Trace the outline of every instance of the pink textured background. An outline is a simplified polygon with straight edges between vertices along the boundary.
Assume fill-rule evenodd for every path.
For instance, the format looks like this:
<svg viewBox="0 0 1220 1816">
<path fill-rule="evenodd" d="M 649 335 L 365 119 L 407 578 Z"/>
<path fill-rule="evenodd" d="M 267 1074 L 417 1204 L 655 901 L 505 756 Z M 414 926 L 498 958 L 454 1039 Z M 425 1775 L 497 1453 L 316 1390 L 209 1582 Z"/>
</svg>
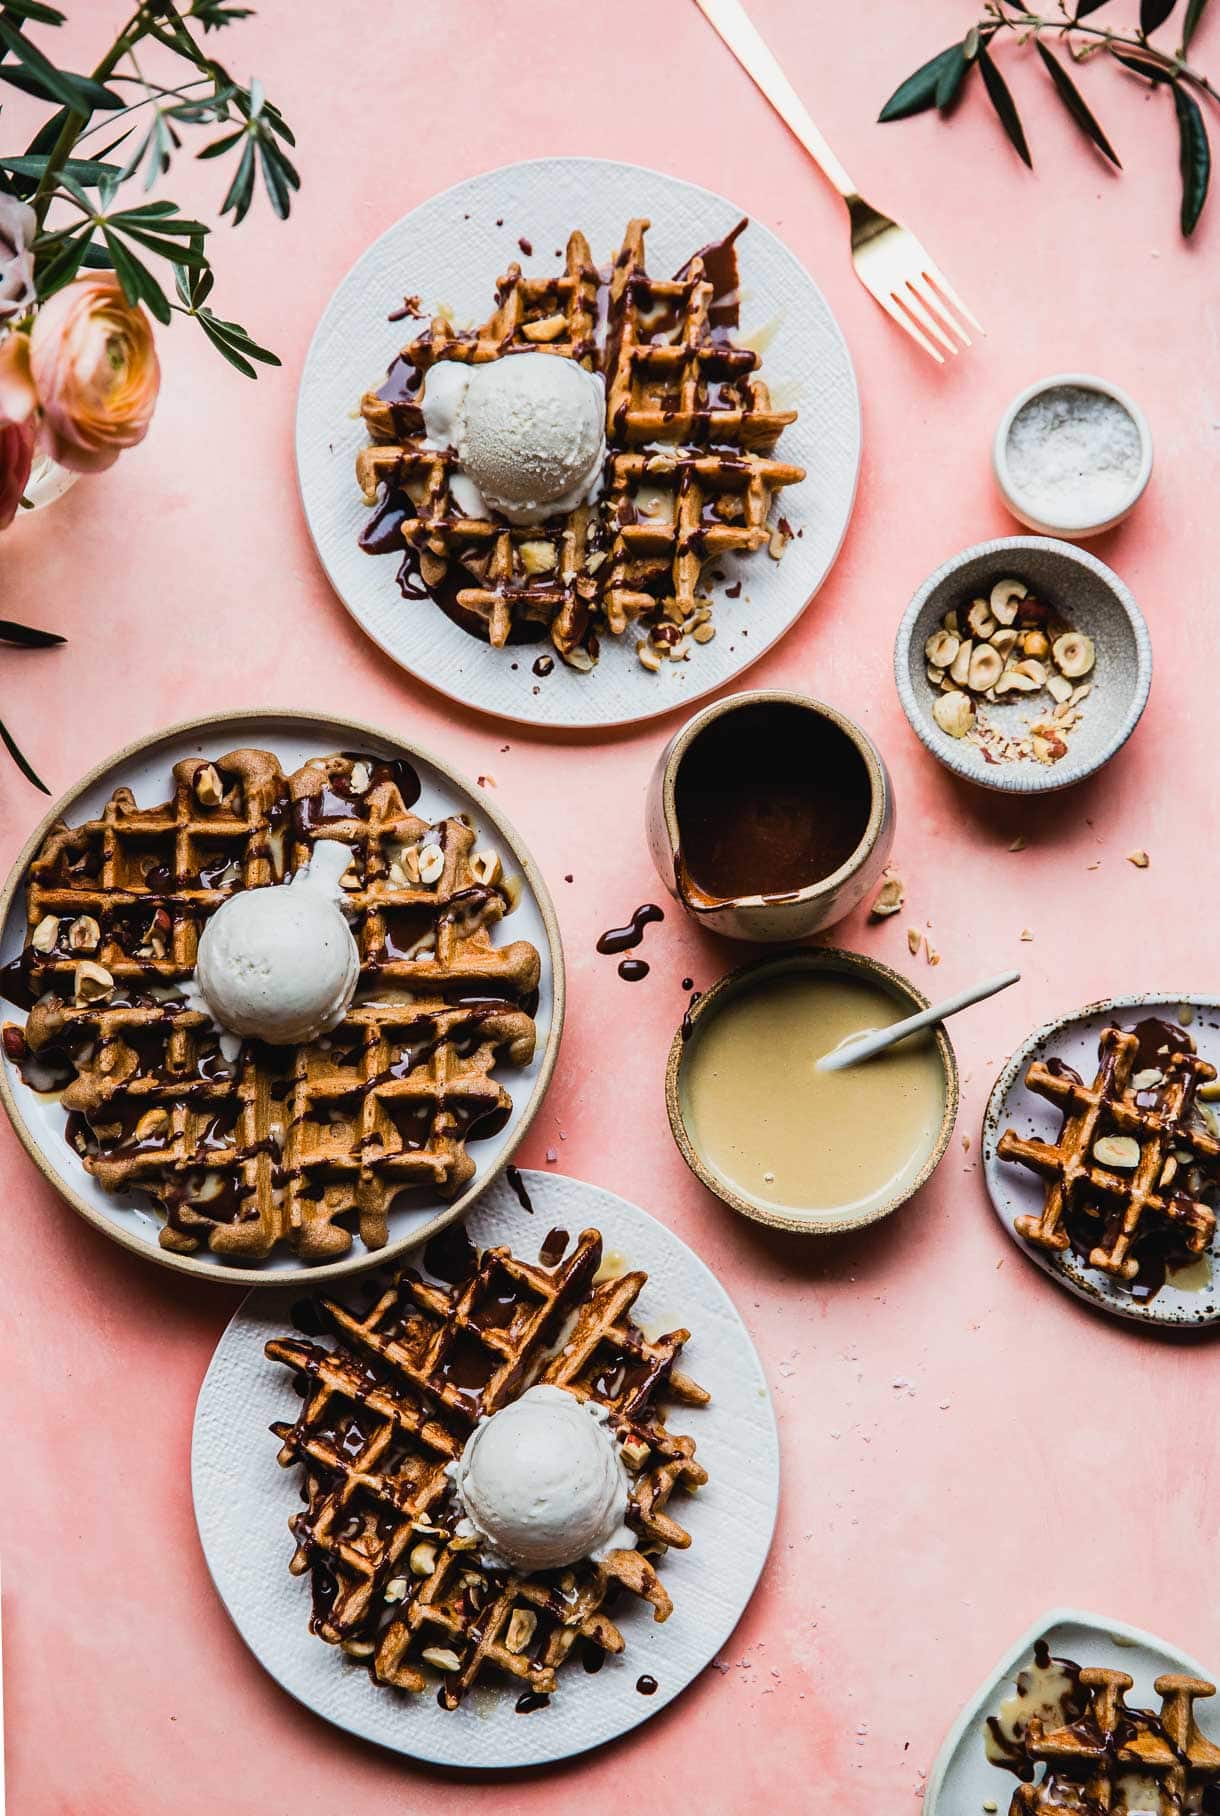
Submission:
<svg viewBox="0 0 1220 1816">
<path fill-rule="evenodd" d="M 208 709 L 263 702 L 351 712 L 433 744 L 469 773 L 490 772 L 557 894 L 570 967 L 570 1019 L 554 1086 L 522 1159 L 610 1185 L 668 1220 L 726 1280 L 763 1354 L 783 1425 L 784 1497 L 772 1561 L 717 1671 L 621 1746 L 521 1783 L 447 1781 L 355 1742 L 295 1706 L 250 1659 L 212 1592 L 195 1536 L 186 1471 L 194 1394 L 235 1295 L 180 1284 L 99 1238 L 56 1198 L 4 1129 L 1 1199 L 4 1619 L 11 1808 L 20 1816 L 321 1815 L 360 1807 L 611 1811 L 640 1794 L 719 1813 L 760 1805 L 908 1816 L 946 1726 L 1000 1650 L 1045 1606 L 1068 1599 L 1155 1628 L 1220 1668 L 1220 1628 L 1208 1558 L 1220 1472 L 1205 1397 L 1214 1355 L 1099 1321 L 1027 1267 L 995 1223 L 973 1162 L 981 1107 L 999 1063 L 1033 1024 L 1108 991 L 1217 989 L 1210 863 L 1216 827 L 1214 597 L 1220 538 L 1214 495 L 1220 400 L 1215 217 L 1186 248 L 1177 235 L 1176 143 L 1169 103 L 1096 66 L 1084 78 L 1128 168 L 1119 180 L 1078 139 L 1030 58 L 1005 58 L 1026 113 L 1039 174 L 1021 169 L 977 93 L 955 123 L 873 124 L 890 88 L 970 22 L 967 0 L 754 1 L 754 12 L 839 152 L 877 201 L 910 219 L 990 329 L 987 342 L 947 371 L 934 370 L 854 284 L 839 207 L 687 0 L 534 0 L 530 8 L 267 1 L 217 49 L 240 72 L 256 68 L 299 132 L 304 192 L 286 228 L 266 215 L 214 237 L 218 306 L 279 349 L 285 369 L 249 386 L 181 322 L 160 337 L 166 383 L 147 444 L 0 543 L 3 613 L 60 628 L 72 642 L 54 655 L 3 652 L 3 714 L 56 789 L 133 736 Z M 894 772 L 908 913 L 878 928 L 853 919 L 836 937 L 906 967 L 905 926 L 926 923 L 944 962 L 918 982 L 948 989 L 1017 962 L 1024 984 L 956 1025 L 965 1089 L 958 1136 L 932 1187 L 888 1225 L 839 1242 L 785 1240 L 738 1221 L 689 1179 L 667 1135 L 660 1080 L 686 972 L 705 984 L 741 954 L 695 934 L 674 909 L 646 938 L 651 977 L 633 988 L 592 950 L 597 933 L 658 893 L 641 834 L 641 789 L 667 728 L 572 746 L 463 715 L 399 673 L 356 631 L 316 568 L 296 499 L 290 434 L 297 376 L 314 322 L 336 281 L 375 234 L 439 187 L 503 161 L 568 151 L 639 160 L 726 192 L 784 235 L 830 296 L 858 363 L 867 435 L 859 504 L 841 560 L 813 610 L 745 683 L 802 685 L 861 718 Z M 1157 672 L 1148 714 L 1128 749 L 1097 782 L 1048 804 L 1010 805 L 957 785 L 922 752 L 901 717 L 889 670 L 894 624 L 917 582 L 955 548 L 1014 529 L 989 489 L 987 441 L 1007 397 L 1039 373 L 1099 369 L 1140 397 L 1154 424 L 1158 469 L 1137 519 L 1096 545 L 1132 585 L 1152 626 Z M 41 798 L 0 766 L 5 862 L 42 812 Z M 90 66 L 123 5 L 91 0 L 69 35 L 76 67 Z M 220 199 L 215 167 L 182 162 L 167 191 L 192 208 Z M 1220 58 L 1215 21 L 1197 39 L 1198 61 Z M 1123 860 L 1139 844 L 1153 859 L 1143 874 Z"/>
</svg>

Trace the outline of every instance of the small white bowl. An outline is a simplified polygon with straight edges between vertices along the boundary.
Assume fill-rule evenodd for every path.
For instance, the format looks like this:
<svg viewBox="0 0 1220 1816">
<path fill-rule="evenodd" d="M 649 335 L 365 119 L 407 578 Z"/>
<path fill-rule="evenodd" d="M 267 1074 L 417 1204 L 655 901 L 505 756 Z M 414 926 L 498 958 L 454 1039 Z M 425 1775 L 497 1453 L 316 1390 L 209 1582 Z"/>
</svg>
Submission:
<svg viewBox="0 0 1220 1816">
<path fill-rule="evenodd" d="M 1012 401 L 1001 418 L 993 443 L 992 464 L 997 486 L 1008 509 L 1022 523 L 1037 532 L 1071 540 L 1092 538 L 1116 526 L 1128 515 L 1143 494 L 1152 472 L 1153 448 L 1150 425 L 1143 411 L 1126 391 L 1096 376 L 1080 373 L 1063 373 L 1042 379 L 1024 389 Z M 1130 416 L 1138 431 L 1141 448 L 1140 464 L 1129 494 L 1119 511 L 1102 520 L 1082 522 L 1071 518 L 1037 517 L 1015 485 L 1008 460 L 1008 440 L 1015 417 L 1034 397 L 1051 390 L 1068 387 L 1094 391 L 1113 399 Z"/>
</svg>

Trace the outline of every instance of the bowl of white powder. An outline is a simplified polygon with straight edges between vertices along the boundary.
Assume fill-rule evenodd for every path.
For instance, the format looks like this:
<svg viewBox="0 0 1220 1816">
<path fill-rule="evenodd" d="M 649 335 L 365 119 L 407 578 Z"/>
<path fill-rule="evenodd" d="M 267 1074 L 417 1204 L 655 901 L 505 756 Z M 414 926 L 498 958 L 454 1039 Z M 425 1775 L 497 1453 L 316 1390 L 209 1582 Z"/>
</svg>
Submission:
<svg viewBox="0 0 1220 1816">
<path fill-rule="evenodd" d="M 993 467 L 999 489 L 1011 513 L 1031 529 L 1071 540 L 1087 539 L 1115 526 L 1133 509 L 1147 485 L 1152 469 L 1152 439 L 1147 419 L 1133 399 L 1118 387 L 1088 374 L 1061 374 L 1040 381 L 1022 391 L 1003 414 L 993 443 Z"/>
</svg>

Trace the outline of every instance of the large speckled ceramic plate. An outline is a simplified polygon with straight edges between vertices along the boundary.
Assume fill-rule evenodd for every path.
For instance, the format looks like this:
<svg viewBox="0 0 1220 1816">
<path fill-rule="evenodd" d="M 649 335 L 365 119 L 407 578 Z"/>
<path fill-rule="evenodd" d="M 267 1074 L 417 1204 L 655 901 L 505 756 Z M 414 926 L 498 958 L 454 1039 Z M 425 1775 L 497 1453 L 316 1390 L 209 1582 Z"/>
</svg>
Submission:
<svg viewBox="0 0 1220 1816">
<path fill-rule="evenodd" d="M 1011 1127 L 1023 1136 L 1055 1140 L 1062 1120 L 1054 1106 L 1025 1087 L 1024 1075 L 1031 1060 L 1059 1056 L 1090 1082 L 1096 1074 L 1098 1038 L 1102 1029 L 1114 1020 L 1127 1027 L 1148 1016 L 1180 1023 L 1184 1008 L 1190 1017 L 1189 1031 L 1201 1056 L 1220 1068 L 1220 1003 L 1206 997 L 1150 994 L 1110 998 L 1038 1028 L 1007 1062 L 990 1095 L 983 1126 L 983 1171 L 992 1204 L 1003 1227 L 1026 1256 L 1057 1283 L 1101 1310 L 1144 1324 L 1178 1328 L 1199 1328 L 1220 1323 L 1220 1230 L 1209 1255 L 1185 1274 L 1170 1277 L 1151 1299 L 1142 1300 L 1070 1252 L 1052 1254 L 1025 1243 L 1013 1227 L 1017 1215 L 1038 1215 L 1045 1195 L 1042 1180 L 1027 1168 L 998 1158 L 996 1148 L 1004 1130 Z"/>
<path fill-rule="evenodd" d="M 1135 1681 L 1127 1699 L 1131 1706 L 1156 1709 L 1160 1702 L 1152 1687 L 1156 1677 L 1165 1672 L 1189 1673 L 1214 1682 L 1214 1666 L 1209 1671 L 1168 1642 L 1117 1621 L 1071 1609 L 1059 1608 L 1049 1611 L 1009 1648 L 956 1721 L 935 1762 L 924 1800 L 924 1816 L 973 1816 L 974 1812 L 993 1810 L 1007 1812 L 1017 1781 L 1010 1773 L 989 1763 L 984 1752 L 983 1726 L 1012 1690 L 1016 1673 L 1032 1660 L 1035 1644 L 1044 1639 L 1053 1655 L 1072 1659 L 1076 1664 L 1122 1670 Z M 1220 1711 L 1204 1700 L 1195 1705 L 1200 1727 L 1209 1739 L 1220 1742 Z"/>
<path fill-rule="evenodd" d="M 679 1495 L 673 1509 L 693 1537 L 689 1550 L 668 1550 L 657 1566 L 675 1605 L 667 1621 L 657 1624 L 647 1606 L 624 1596 L 613 1611 L 627 1646 L 591 1675 L 570 1659 L 548 1706 L 518 1715 L 517 1690 L 493 1677 L 453 1712 L 440 1709 L 432 1692 L 407 1697 L 373 1685 L 364 1669 L 309 1633 L 311 1598 L 308 1578 L 291 1576 L 289 1516 L 300 1508 L 298 1470 L 278 1467 L 271 1420 L 295 1417 L 299 1404 L 291 1372 L 262 1354 L 267 1338 L 290 1331 L 294 1289 L 250 1294 L 221 1338 L 199 1395 L 192 1448 L 192 1483 L 199 1534 L 213 1581 L 241 1635 L 264 1668 L 307 1708 L 358 1736 L 433 1764 L 480 1769 L 540 1765 L 610 1742 L 660 1711 L 718 1655 L 750 1599 L 770 1547 L 779 1497 L 779 1454 L 774 1415 L 758 1356 L 735 1308 L 708 1268 L 665 1225 L 611 1192 L 553 1174 L 526 1172 L 520 1178 L 530 1212 L 505 1180 L 488 1191 L 466 1225 L 479 1247 L 503 1243 L 533 1261 L 551 1228 L 601 1230 L 606 1263 L 649 1274 L 635 1314 L 645 1333 L 689 1328 L 681 1365 L 710 1392 L 710 1403 L 697 1409 L 673 1404 L 672 1429 L 692 1435 L 710 1480 L 693 1497 Z M 643 1674 L 656 1680 L 651 1696 L 636 1690 Z"/>
<path fill-rule="evenodd" d="M 477 1171 L 456 1202 L 406 1194 L 390 1209 L 388 1248 L 371 1253 L 355 1238 L 347 1257 L 314 1267 L 285 1252 L 242 1266 L 221 1262 L 205 1248 L 192 1255 L 178 1255 L 158 1245 L 163 1216 L 145 1194 L 106 1192 L 65 1139 L 66 1115 L 58 1096 L 30 1090 L 7 1055 L 0 1058 L 0 1098 L 30 1156 L 75 1209 L 110 1238 L 158 1263 L 206 1279 L 248 1283 L 352 1274 L 401 1252 L 462 1215 L 511 1158 L 544 1096 L 557 1053 L 564 1006 L 563 957 L 555 911 L 547 887 L 518 834 L 486 793 L 413 744 L 354 720 L 264 709 L 223 714 L 173 727 L 141 740 L 101 764 L 58 801 L 25 845 L 0 894 L 0 965 L 17 956 L 26 936 L 24 873 L 57 816 L 75 824 L 97 815 L 118 786 L 130 787 L 140 807 L 170 799 L 173 763 L 188 756 L 215 757 L 244 746 L 273 750 L 286 772 L 315 757 L 354 748 L 411 760 L 423 784 L 419 811 L 434 819 L 465 813 L 502 855 L 506 874 L 520 880 L 520 899 L 492 932 L 496 944 L 524 938 L 537 946 L 541 961 L 536 1052 L 528 1068 L 499 1063 L 495 1072 L 514 1102 L 508 1122 L 495 1136 L 470 1144 Z M 25 1011 L 4 1003 L 2 1020 L 25 1023 Z"/>
<path fill-rule="evenodd" d="M 746 212 L 726 198 L 652 170 L 589 158 L 551 158 L 504 167 L 467 180 L 421 205 L 382 234 L 343 279 L 321 318 L 302 373 L 296 432 L 298 472 L 305 513 L 322 565 L 345 606 L 369 635 L 410 673 L 465 705 L 516 721 L 580 729 L 639 721 L 689 706 L 741 673 L 796 621 L 826 576 L 839 550 L 853 505 L 861 449 L 860 407 L 850 354 L 828 305 L 802 264 L 767 227 L 753 220 L 738 243 L 742 288 L 741 333 L 761 349 L 762 373 L 777 406 L 800 413 L 778 442 L 778 457 L 806 468 L 805 482 L 785 489 L 775 508 L 798 532 L 778 564 L 762 549 L 746 560 L 716 562 L 716 638 L 653 675 L 638 663 L 633 635 L 603 638 L 601 660 L 592 674 L 580 674 L 557 661 L 545 678 L 533 674 L 533 662 L 549 643 L 494 650 L 450 621 L 432 602 L 403 600 L 396 585 L 394 557 L 370 557 L 356 546 L 367 512 L 354 481 L 354 461 L 367 437 L 357 409 L 362 392 L 381 383 L 387 365 L 420 323 L 387 321 L 406 293 L 417 294 L 428 317 L 443 304 L 460 324 L 476 324 L 491 314 L 496 280 L 515 259 L 530 273 L 558 270 L 557 252 L 575 227 L 585 232 L 597 261 L 608 264 L 630 217 L 650 217 L 647 250 L 649 269 L 668 278 L 697 249 L 730 230 Z"/>
</svg>

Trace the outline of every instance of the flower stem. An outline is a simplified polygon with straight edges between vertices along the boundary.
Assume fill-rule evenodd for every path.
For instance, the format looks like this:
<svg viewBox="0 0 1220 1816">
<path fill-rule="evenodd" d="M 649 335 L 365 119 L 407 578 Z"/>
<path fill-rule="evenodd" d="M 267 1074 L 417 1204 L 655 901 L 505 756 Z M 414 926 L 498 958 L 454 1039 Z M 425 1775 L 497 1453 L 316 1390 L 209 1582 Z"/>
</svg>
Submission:
<svg viewBox="0 0 1220 1816">
<path fill-rule="evenodd" d="M 53 146 L 32 202 L 40 229 L 43 223 L 57 185 L 58 176 L 90 117 L 69 110 Z M 145 8 L 141 5 L 92 72 L 93 81 L 104 82 L 113 73 L 118 64 L 146 30 Z"/>
<path fill-rule="evenodd" d="M 1203 73 L 1183 61 L 1181 57 L 1168 55 L 1150 44 L 1144 34 L 1126 35 L 1107 28 L 1087 25 L 1069 17 L 1063 18 L 1045 17 L 1023 8 L 1010 13 L 1006 10 L 1007 0 L 996 0 L 991 19 L 1012 32 L 1032 32 L 1035 36 L 1044 31 L 1054 33 L 1064 40 L 1070 40 L 1074 33 L 1103 41 L 1107 49 L 1114 46 L 1133 53 L 1140 59 L 1173 79 L 1180 79 L 1215 101 L 1220 101 L 1220 96 Z"/>
</svg>

